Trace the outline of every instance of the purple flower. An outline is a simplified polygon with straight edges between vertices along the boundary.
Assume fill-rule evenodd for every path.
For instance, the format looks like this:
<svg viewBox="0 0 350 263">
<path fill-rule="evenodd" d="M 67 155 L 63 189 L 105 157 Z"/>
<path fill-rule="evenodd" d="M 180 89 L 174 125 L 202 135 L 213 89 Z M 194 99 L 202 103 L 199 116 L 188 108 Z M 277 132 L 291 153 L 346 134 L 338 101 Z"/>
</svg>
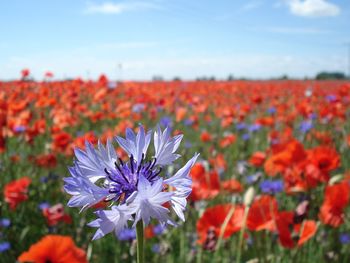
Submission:
<svg viewBox="0 0 350 263">
<path fill-rule="evenodd" d="M 300 124 L 299 129 L 302 133 L 306 133 L 313 128 L 313 125 L 311 121 L 304 121 Z"/>
<path fill-rule="evenodd" d="M 160 121 L 160 125 L 162 125 L 164 127 L 172 127 L 173 125 L 172 118 L 168 116 L 165 116 L 161 118 Z"/>
<path fill-rule="evenodd" d="M 155 235 L 161 235 L 166 230 L 166 226 L 161 224 L 159 224 L 153 227 L 153 231 Z"/>
<path fill-rule="evenodd" d="M 339 236 L 339 241 L 343 244 L 349 244 L 350 242 L 350 234 L 346 233 L 341 233 Z"/>
<path fill-rule="evenodd" d="M 11 223 L 10 219 L 6 218 L 1 218 L 0 221 L 0 227 L 4 227 L 5 228 L 9 227 Z"/>
<path fill-rule="evenodd" d="M 261 125 L 259 124 L 253 124 L 249 126 L 248 129 L 250 132 L 255 132 L 260 130 L 261 129 Z"/>
<path fill-rule="evenodd" d="M 330 103 L 336 101 L 337 97 L 337 96 L 333 94 L 330 94 L 325 97 L 326 101 Z"/>
<path fill-rule="evenodd" d="M 276 108 L 274 107 L 270 107 L 267 111 L 268 113 L 272 115 L 276 113 Z"/>
<path fill-rule="evenodd" d="M 42 210 L 46 209 L 50 207 L 50 204 L 47 202 L 43 202 L 39 204 L 38 207 L 41 211 Z"/>
<path fill-rule="evenodd" d="M 0 245 L 0 253 L 4 252 L 10 249 L 11 247 L 10 243 L 8 242 L 1 242 Z"/>
<path fill-rule="evenodd" d="M 26 127 L 21 125 L 19 126 L 15 126 L 14 128 L 14 132 L 18 133 L 23 132 L 27 131 L 26 130 Z"/>
<path fill-rule="evenodd" d="M 134 228 L 130 229 L 128 228 L 124 228 L 126 229 L 121 230 L 117 235 L 118 240 L 123 241 L 131 241 L 135 239 L 136 239 L 136 232 Z"/>
<path fill-rule="evenodd" d="M 176 153 L 182 139 L 182 134 L 171 138 L 168 126 L 163 132 L 159 127 L 153 135 L 154 155 L 151 159 L 147 157 L 147 150 L 151 141 L 152 132 L 146 132 L 141 125 L 137 134 L 130 129 L 126 129 L 126 138 L 116 137 L 116 140 L 120 146 L 129 156 L 129 161 L 122 161 L 117 155 L 111 143 L 108 140 L 105 148 L 99 141 L 97 150 L 90 143 L 86 142 L 86 151 L 75 149 L 76 162 L 69 169 L 71 176 L 65 179 L 64 190 L 72 196 L 67 205 L 73 207 L 81 207 L 82 210 L 103 200 L 114 202 L 110 210 L 100 210 L 95 212 L 98 218 L 87 225 L 99 228 L 92 239 L 98 239 L 111 232 L 117 235 L 124 229 L 129 227 L 129 221 L 133 221 L 133 228 L 141 219 L 146 226 L 152 218 L 156 219 L 162 224 L 177 225 L 170 216 L 170 210 L 162 205 L 169 202 L 172 209 L 182 221 L 185 221 L 184 214 L 187 202 L 187 198 L 191 192 L 192 180 L 189 175 L 191 169 L 199 154 L 194 155 L 186 164 L 171 177 L 165 178 L 160 176 L 164 167 L 171 164 L 181 156 Z M 173 191 L 164 191 L 164 184 L 172 187 Z"/>
<path fill-rule="evenodd" d="M 250 139 L 250 134 L 246 133 L 241 136 L 242 140 L 246 141 Z"/>
<path fill-rule="evenodd" d="M 145 107 L 146 106 L 142 103 L 137 103 L 139 104 L 134 104 L 132 108 L 132 111 L 136 113 L 140 113 L 140 112 L 144 111 Z"/>
<path fill-rule="evenodd" d="M 152 247 L 152 252 L 157 253 L 155 254 L 159 254 L 161 252 L 161 248 L 160 244 L 154 244 Z"/>
<path fill-rule="evenodd" d="M 253 184 L 257 182 L 262 177 L 262 173 L 261 172 L 257 172 L 257 173 L 247 176 L 246 179 L 247 184 Z"/>
<path fill-rule="evenodd" d="M 191 126 L 193 124 L 193 120 L 189 119 L 185 119 L 183 122 L 184 125 L 187 126 Z"/>
<path fill-rule="evenodd" d="M 283 191 L 284 187 L 283 181 L 281 180 L 265 180 L 260 183 L 260 188 L 263 193 L 275 194 Z"/>
<path fill-rule="evenodd" d="M 246 129 L 247 125 L 244 123 L 237 123 L 236 126 L 236 128 L 238 131 Z"/>
</svg>

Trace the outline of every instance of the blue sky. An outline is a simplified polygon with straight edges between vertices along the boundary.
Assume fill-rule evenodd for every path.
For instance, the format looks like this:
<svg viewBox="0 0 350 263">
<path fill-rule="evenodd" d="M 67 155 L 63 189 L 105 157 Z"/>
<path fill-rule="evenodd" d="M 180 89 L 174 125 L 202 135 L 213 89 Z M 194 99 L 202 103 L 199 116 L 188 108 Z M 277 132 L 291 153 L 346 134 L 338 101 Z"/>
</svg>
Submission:
<svg viewBox="0 0 350 263">
<path fill-rule="evenodd" d="M 267 78 L 287 74 L 294 77 L 314 76 L 319 70 L 345 71 L 349 68 L 346 42 L 350 43 L 350 1 L 346 0 L 199 0 L 126 0 L 122 1 L 38 0 L 9 0 L 0 2 L 0 79 L 18 78 L 21 68 L 29 68 L 35 78 L 40 79 L 47 70 L 52 71 L 56 78 L 72 77 L 95 78 L 104 72 L 112 79 L 150 79 L 156 74 L 170 79 L 178 75 L 186 80 L 200 76 L 214 76 L 225 79 L 230 73 L 237 77 Z"/>
</svg>

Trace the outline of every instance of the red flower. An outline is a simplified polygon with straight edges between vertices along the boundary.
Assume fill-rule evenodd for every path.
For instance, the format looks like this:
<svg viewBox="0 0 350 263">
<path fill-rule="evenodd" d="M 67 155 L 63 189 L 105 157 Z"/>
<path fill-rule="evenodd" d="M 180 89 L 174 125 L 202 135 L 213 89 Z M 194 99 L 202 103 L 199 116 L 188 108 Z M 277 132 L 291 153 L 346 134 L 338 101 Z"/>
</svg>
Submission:
<svg viewBox="0 0 350 263">
<path fill-rule="evenodd" d="M 330 225 L 334 227 L 337 227 L 344 223 L 345 214 L 344 213 L 344 208 L 348 205 L 350 196 L 349 195 L 349 185 L 347 181 L 342 181 L 344 182 L 334 185 L 330 185 L 326 187 L 325 192 L 325 198 L 320 210 L 319 217 L 321 221 L 325 224 Z"/>
<path fill-rule="evenodd" d="M 29 251 L 23 252 L 18 258 L 18 262 L 27 262 L 44 263 L 48 262 L 71 263 L 83 263 L 87 262 L 86 256 L 85 252 L 81 249 L 75 246 L 74 242 L 71 237 L 67 236 L 53 235 L 47 235 L 38 242 L 34 244 L 30 247 Z"/>
<path fill-rule="evenodd" d="M 53 226 L 57 225 L 60 221 L 67 223 L 71 223 L 72 220 L 70 216 L 64 213 L 64 208 L 62 204 L 57 204 L 53 206 L 52 207 L 43 209 L 43 214 L 45 217 L 47 221 L 48 226 Z"/>
<path fill-rule="evenodd" d="M 249 163 L 254 166 L 259 167 L 263 165 L 265 161 L 266 157 L 266 154 L 264 152 L 260 152 L 258 151 L 253 154 L 249 160 Z"/>
<path fill-rule="evenodd" d="M 264 230 L 262 229 L 273 231 L 276 229 L 275 224 L 275 218 L 278 212 L 278 207 L 277 200 L 273 197 L 266 195 L 262 195 L 264 196 L 257 197 L 253 202 L 249 210 L 247 221 L 247 226 L 250 230 L 255 231 Z"/>
<path fill-rule="evenodd" d="M 13 181 L 7 184 L 4 189 L 5 202 L 9 203 L 11 211 L 12 210 L 14 210 L 17 206 L 20 203 L 28 199 L 27 193 L 28 189 L 27 189 L 31 182 L 31 179 L 28 177 L 23 177 L 23 178 Z"/>
<path fill-rule="evenodd" d="M 286 248 L 293 248 L 297 245 L 298 247 L 302 245 L 316 234 L 317 229 L 317 225 L 315 221 L 311 220 L 305 220 L 299 224 L 294 224 L 294 213 L 289 211 L 280 212 L 276 220 L 276 224 L 279 236 L 279 240 L 282 246 Z"/>
<path fill-rule="evenodd" d="M 192 169 L 190 174 L 193 180 L 192 188 L 192 192 L 190 196 L 191 200 L 196 201 L 204 199 L 209 199 L 213 198 L 219 193 L 220 189 L 220 182 L 218 174 L 214 171 L 208 172 L 205 171 L 204 167 L 200 164 L 195 164 Z"/>
<path fill-rule="evenodd" d="M 243 188 L 241 184 L 238 180 L 234 179 L 231 179 L 224 181 L 221 183 L 222 189 L 230 193 L 239 193 L 243 191 Z"/>
<path fill-rule="evenodd" d="M 224 204 L 222 205 L 217 205 L 213 207 L 206 209 L 202 216 L 197 222 L 197 232 L 199 237 L 198 244 L 204 244 L 207 238 L 209 232 L 214 232 L 215 236 L 219 237 L 222 230 L 223 232 L 223 238 L 228 238 L 234 233 L 240 230 L 242 226 L 244 213 L 244 208 L 241 206 L 235 206 L 231 204 Z M 224 223 L 228 222 L 225 228 L 226 229 L 222 229 Z"/>
</svg>

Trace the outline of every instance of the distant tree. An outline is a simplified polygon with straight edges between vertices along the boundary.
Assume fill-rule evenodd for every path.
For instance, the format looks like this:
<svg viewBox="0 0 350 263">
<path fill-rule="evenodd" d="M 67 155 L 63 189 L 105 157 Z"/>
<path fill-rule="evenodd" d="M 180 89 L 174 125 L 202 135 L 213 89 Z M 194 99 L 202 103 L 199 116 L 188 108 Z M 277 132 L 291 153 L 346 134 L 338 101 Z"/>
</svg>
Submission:
<svg viewBox="0 0 350 263">
<path fill-rule="evenodd" d="M 163 77 L 159 75 L 154 75 L 152 78 L 153 81 L 163 81 Z"/>
<path fill-rule="evenodd" d="M 182 81 L 180 77 L 176 76 L 173 78 L 173 81 Z"/>
<path fill-rule="evenodd" d="M 315 78 L 317 80 L 341 80 L 346 79 L 346 77 L 344 73 L 340 72 L 321 72 L 317 74 Z"/>
<path fill-rule="evenodd" d="M 227 79 L 227 81 L 233 81 L 234 80 L 234 76 L 231 74 L 230 74 Z"/>
</svg>

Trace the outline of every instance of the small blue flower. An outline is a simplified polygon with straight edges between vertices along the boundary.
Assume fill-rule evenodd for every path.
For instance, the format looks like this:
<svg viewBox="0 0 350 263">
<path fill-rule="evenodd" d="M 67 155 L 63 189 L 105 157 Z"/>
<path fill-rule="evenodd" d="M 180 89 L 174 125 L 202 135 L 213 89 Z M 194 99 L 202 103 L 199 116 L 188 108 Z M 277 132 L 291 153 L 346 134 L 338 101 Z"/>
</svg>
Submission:
<svg viewBox="0 0 350 263">
<path fill-rule="evenodd" d="M 349 244 L 350 242 L 350 234 L 346 233 L 341 233 L 339 236 L 339 241 L 343 244 Z"/>
<path fill-rule="evenodd" d="M 146 106 L 142 103 L 136 103 L 138 104 L 134 104 L 132 108 L 132 111 L 136 113 L 140 113 L 140 112 L 144 111 L 145 107 Z"/>
<path fill-rule="evenodd" d="M 313 127 L 313 123 L 310 121 L 304 121 L 300 124 L 299 129 L 302 133 L 306 133 L 312 129 Z"/>
<path fill-rule="evenodd" d="M 250 134 L 248 133 L 246 133 L 241 136 L 242 140 L 246 141 L 250 139 Z"/>
<path fill-rule="evenodd" d="M 331 103 L 332 102 L 336 101 L 337 97 L 337 96 L 333 94 L 330 94 L 325 97 L 326 101 Z"/>
<path fill-rule="evenodd" d="M 183 122 L 184 125 L 187 126 L 191 126 L 193 124 L 193 120 L 189 119 L 185 119 Z"/>
<path fill-rule="evenodd" d="M 8 242 L 1 242 L 0 245 L 0 253 L 2 253 L 10 249 L 11 247 L 10 243 Z"/>
<path fill-rule="evenodd" d="M 236 126 L 236 128 L 238 131 L 246 129 L 247 125 L 244 123 L 237 123 Z"/>
<path fill-rule="evenodd" d="M 121 230 L 117 235 L 118 240 L 123 241 L 131 241 L 135 239 L 136 239 L 136 232 L 134 228 L 130 229 L 128 228 L 124 228 L 126 229 Z"/>
<path fill-rule="evenodd" d="M 253 184 L 257 182 L 262 177 L 262 173 L 261 172 L 257 172 L 257 173 L 250 175 L 245 178 L 245 180 L 247 183 L 248 184 Z"/>
<path fill-rule="evenodd" d="M 166 230 L 166 226 L 161 224 L 159 224 L 153 227 L 153 231 L 155 235 L 161 235 Z"/>
<path fill-rule="evenodd" d="M 263 193 L 275 194 L 283 191 L 284 187 L 283 181 L 281 180 L 265 180 L 260 183 L 260 188 Z"/>
<path fill-rule="evenodd" d="M 160 125 L 162 125 L 164 127 L 173 127 L 173 125 L 172 118 L 168 116 L 165 116 L 161 118 L 160 121 Z"/>
<path fill-rule="evenodd" d="M 151 251 L 157 254 L 159 254 L 161 250 L 161 248 L 160 244 L 154 244 L 151 249 L 153 250 Z"/>
<path fill-rule="evenodd" d="M 1 218 L 0 221 L 0 227 L 4 227 L 5 228 L 9 227 L 11 223 L 10 219 L 6 218 Z"/>
<path fill-rule="evenodd" d="M 261 125 L 259 124 L 253 124 L 249 126 L 248 129 L 250 132 L 256 132 L 260 130 L 261 129 Z"/>
<path fill-rule="evenodd" d="M 274 107 L 270 107 L 267 111 L 268 113 L 272 115 L 276 113 L 276 108 Z"/>
<path fill-rule="evenodd" d="M 50 204 L 47 202 L 43 202 L 39 204 L 38 207 L 41 211 L 42 210 L 46 209 L 50 207 Z"/>
<path fill-rule="evenodd" d="M 21 125 L 20 126 L 16 126 L 14 127 L 14 131 L 18 133 L 23 132 L 27 131 L 26 130 L 26 127 Z"/>
</svg>

